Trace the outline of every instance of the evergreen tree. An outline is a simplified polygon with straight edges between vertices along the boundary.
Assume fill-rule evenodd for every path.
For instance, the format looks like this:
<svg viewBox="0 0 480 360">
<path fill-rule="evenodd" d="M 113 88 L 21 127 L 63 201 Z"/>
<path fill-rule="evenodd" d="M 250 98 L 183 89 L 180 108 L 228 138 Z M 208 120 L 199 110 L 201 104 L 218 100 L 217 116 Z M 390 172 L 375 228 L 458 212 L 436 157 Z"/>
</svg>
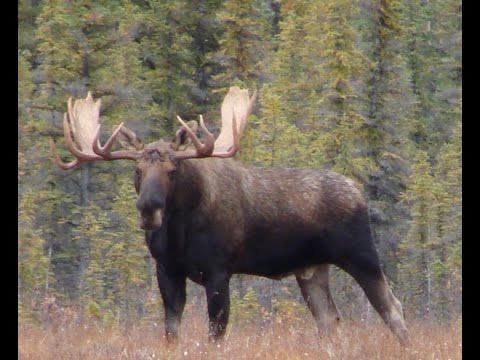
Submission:
<svg viewBox="0 0 480 360">
<path fill-rule="evenodd" d="M 116 232 L 112 232 L 112 240 L 106 256 L 106 267 L 109 280 L 108 292 L 114 302 L 120 309 L 124 319 L 128 321 L 142 316 L 146 311 L 144 302 L 154 273 L 154 266 L 144 240 L 144 234 L 138 229 L 138 215 L 135 206 L 136 196 L 130 176 L 117 179 L 119 183 L 119 192 L 114 201 L 112 208 L 120 223 L 114 227 Z"/>
<path fill-rule="evenodd" d="M 31 133 L 34 122 L 29 106 L 30 100 L 33 94 L 34 86 L 31 76 L 31 68 L 29 63 L 29 59 L 31 55 L 30 51 L 26 50 L 19 50 L 18 55 L 18 114 L 19 118 L 18 137 L 19 144 L 18 151 L 19 181 L 22 181 L 22 177 L 26 175 L 28 171 L 27 161 L 28 155 L 28 148 L 32 145 L 32 141 L 28 141 L 28 136 L 21 136 L 21 135 Z"/>
<path fill-rule="evenodd" d="M 18 27 L 18 48 L 24 50 L 34 51 L 36 46 L 35 35 L 35 19 L 38 14 L 40 6 L 38 1 L 26 0 L 18 0 L 18 23 L 22 25 Z"/>
<path fill-rule="evenodd" d="M 37 20 L 37 35 L 40 65 L 37 70 L 42 76 L 42 80 L 35 95 L 35 106 L 41 110 L 36 112 L 37 124 L 44 124 L 40 130 L 48 133 L 50 127 L 56 128 L 60 136 L 62 114 L 66 107 L 66 100 L 69 94 L 75 98 L 84 97 L 87 91 L 94 89 L 94 96 L 98 95 L 102 96 L 102 110 L 105 115 L 102 119 L 104 129 L 103 134 L 110 131 L 111 126 L 132 117 L 141 119 L 148 116 L 145 109 L 145 102 L 139 101 L 142 88 L 138 43 L 134 41 L 138 34 L 139 22 L 139 11 L 137 7 L 126 1 L 119 7 L 107 2 L 75 2 L 51 1 L 43 4 Z M 63 245 L 54 247 L 53 261 L 58 272 L 59 286 L 73 297 L 80 295 L 81 284 L 88 266 L 90 239 L 82 236 L 79 241 L 71 240 L 84 220 L 82 207 L 94 206 L 90 201 L 92 189 L 100 194 L 105 191 L 106 196 L 99 199 L 99 206 L 104 211 L 113 197 L 112 193 L 104 190 L 116 190 L 112 175 L 124 166 L 120 164 L 84 164 L 70 173 L 57 170 L 46 155 L 43 161 L 48 161 L 49 166 L 43 168 L 49 175 L 61 180 L 52 182 L 53 188 L 57 193 L 68 193 L 75 194 L 74 198 L 64 197 L 72 202 L 69 207 L 72 218 L 67 220 L 61 220 L 64 213 L 52 212 L 51 216 L 54 223 L 52 234 L 59 232 L 63 237 L 54 236 L 46 238 L 51 244 L 58 243 Z M 42 154 L 48 155 L 46 136 L 37 140 L 46 147 Z M 61 203 L 56 203 L 58 211 L 62 208 Z M 106 168 L 105 172 L 98 171 L 101 167 Z M 60 150 L 62 155 L 68 153 L 64 150 Z M 92 178 L 92 171 L 97 174 Z M 115 95 L 109 99 L 108 95 Z"/>
<path fill-rule="evenodd" d="M 462 202 L 461 173 L 461 126 L 457 126 L 454 130 L 452 141 L 443 145 L 437 157 L 437 164 L 435 170 L 435 185 L 433 189 L 436 199 L 435 213 L 436 217 L 436 235 L 438 239 L 438 245 L 435 251 L 437 260 L 433 267 L 435 279 L 435 306 L 436 316 L 441 320 L 452 318 L 452 314 L 458 314 L 461 308 L 461 253 L 462 235 L 461 206 Z"/>
<path fill-rule="evenodd" d="M 312 19 L 309 23 L 309 38 L 319 51 L 314 64 L 317 71 L 317 77 L 322 87 L 320 92 L 315 96 L 316 104 L 312 104 L 318 111 L 315 127 L 318 132 L 318 140 L 313 143 L 325 155 L 326 164 L 334 170 L 364 182 L 369 174 L 375 169 L 374 164 L 367 155 L 367 137 L 365 109 L 365 103 L 361 102 L 363 89 L 358 85 L 364 80 L 363 69 L 369 66 L 367 59 L 361 49 L 357 48 L 355 35 L 356 31 L 353 21 L 356 15 L 357 8 L 351 7 L 349 1 L 326 1 L 315 5 L 308 14 L 318 14 L 319 18 Z"/>
<path fill-rule="evenodd" d="M 407 284 L 406 280 L 408 279 L 408 286 L 402 288 L 404 293 L 406 306 L 411 308 L 420 317 L 429 317 L 432 303 L 432 265 L 436 259 L 433 248 L 437 246 L 438 239 L 434 236 L 435 215 L 433 209 L 436 201 L 433 190 L 434 182 L 431 165 L 426 152 L 419 150 L 412 168 L 411 182 L 407 191 L 402 194 L 402 199 L 411 203 L 411 219 L 410 230 L 400 245 L 400 249 L 403 253 L 401 266 L 400 283 Z"/>
<path fill-rule="evenodd" d="M 296 48 L 297 44 L 304 42 L 303 22 L 297 12 L 304 13 L 305 11 L 303 2 L 298 2 L 295 9 L 286 13 L 280 23 L 279 44 L 277 51 L 272 56 L 270 73 L 274 75 L 272 83 L 263 87 L 260 91 L 260 101 L 262 114 L 257 121 L 253 116 L 249 121 L 249 127 L 245 139 L 246 148 L 252 153 L 244 152 L 243 158 L 247 161 L 269 166 L 291 166 L 298 167 L 305 166 L 314 155 L 311 155 L 312 151 L 307 151 L 302 145 L 308 143 L 312 135 L 301 131 L 308 115 L 308 108 L 300 103 L 308 95 L 309 89 L 306 78 L 311 74 L 304 74 L 305 62 L 301 52 Z M 314 148 L 313 153 L 318 154 Z"/>
<path fill-rule="evenodd" d="M 254 0 L 243 1 L 239 0 L 227 0 L 223 5 L 222 9 L 218 15 L 223 30 L 221 38 L 219 42 L 220 50 L 215 56 L 216 60 L 222 68 L 222 71 L 213 78 L 218 81 L 219 88 L 227 88 L 236 85 L 246 88 L 255 89 L 259 84 L 266 57 L 268 56 L 269 34 L 271 33 L 268 20 L 265 10 L 259 7 L 264 3 Z"/>
<path fill-rule="evenodd" d="M 306 139 L 289 119 L 285 118 L 285 109 L 280 96 L 275 94 L 270 86 L 264 86 L 259 101 L 262 107 L 262 116 L 259 118 L 251 115 L 244 140 L 244 149 L 241 153 L 241 157 L 243 161 L 263 166 L 281 166 L 298 167 L 305 163 L 306 159 L 309 155 L 306 150 L 307 143 Z"/>
<path fill-rule="evenodd" d="M 82 275 L 79 292 L 82 296 L 81 303 L 88 304 L 88 308 L 93 311 L 96 317 L 101 317 L 95 310 L 100 304 L 105 306 L 110 304 L 106 302 L 104 289 L 106 285 L 105 272 L 106 252 L 109 246 L 110 241 L 106 236 L 104 229 L 108 222 L 106 214 L 95 204 L 92 203 L 88 206 L 83 206 L 80 223 L 75 229 L 73 240 L 87 243 L 86 255 L 86 267 Z"/>
<path fill-rule="evenodd" d="M 370 77 L 366 83 L 367 105 L 366 138 L 368 146 L 367 154 L 374 164 L 374 171 L 370 172 L 365 188 L 369 202 L 373 233 L 387 278 L 395 282 L 397 278 L 397 267 L 398 261 L 397 248 L 407 230 L 406 226 L 408 209 L 405 205 L 399 202 L 399 195 L 405 188 L 410 168 L 409 151 L 415 145 L 409 140 L 410 128 L 415 112 L 415 99 L 411 86 L 411 79 L 406 56 L 409 33 L 406 22 L 407 8 L 403 2 L 395 0 L 366 1 L 361 18 L 365 19 L 363 26 L 366 34 L 363 43 L 372 65 Z"/>
<path fill-rule="evenodd" d="M 145 35 L 140 42 L 141 48 L 141 57 L 146 68 L 144 72 L 148 86 L 151 92 L 153 102 L 151 113 L 155 121 L 151 129 L 165 129 L 171 134 L 177 123 L 174 116 L 179 115 L 183 118 L 187 119 L 202 112 L 197 104 L 203 105 L 207 98 L 205 94 L 200 95 L 197 90 L 195 65 L 197 57 L 194 52 L 194 39 L 192 35 L 195 23 L 192 19 L 193 12 L 192 5 L 185 1 L 164 1 L 150 0 L 148 4 L 147 12 L 144 13 L 145 27 L 144 31 Z M 195 19 L 199 19 L 199 15 L 195 15 Z M 201 99 L 197 99 L 195 95 L 199 95 Z M 154 135 L 159 130 L 153 130 Z"/>
<path fill-rule="evenodd" d="M 36 301 L 40 301 L 49 294 L 49 288 L 54 280 L 51 276 L 50 269 L 50 261 L 44 250 L 45 242 L 42 236 L 42 232 L 35 228 L 35 215 L 38 210 L 37 197 L 34 192 L 24 194 L 19 204 L 18 227 L 19 227 L 18 238 L 18 284 L 19 316 L 28 318 L 32 313 L 33 305 Z"/>
<path fill-rule="evenodd" d="M 430 1 L 410 0 L 408 4 L 408 24 L 411 35 L 408 40 L 409 50 L 408 54 L 409 64 L 412 74 L 412 87 L 418 103 L 414 121 L 411 130 L 413 140 L 432 156 L 437 153 L 442 143 L 448 140 L 457 119 L 450 115 L 461 95 L 461 5 L 454 1 Z"/>
</svg>

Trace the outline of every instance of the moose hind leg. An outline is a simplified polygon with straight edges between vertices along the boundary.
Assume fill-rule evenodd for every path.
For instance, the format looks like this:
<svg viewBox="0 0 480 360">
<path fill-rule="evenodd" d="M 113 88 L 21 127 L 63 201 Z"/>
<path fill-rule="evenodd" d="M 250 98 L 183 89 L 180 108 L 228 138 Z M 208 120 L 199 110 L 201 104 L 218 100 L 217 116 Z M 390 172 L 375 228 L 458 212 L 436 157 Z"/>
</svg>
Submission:
<svg viewBox="0 0 480 360">
<path fill-rule="evenodd" d="M 400 302 L 394 295 L 387 282 L 379 263 L 378 256 L 375 251 L 374 255 L 362 257 L 359 256 L 350 261 L 348 265 L 340 266 L 346 271 L 357 281 L 364 291 L 367 297 L 372 305 L 392 331 L 399 339 L 402 344 L 407 344 L 408 340 L 407 330 L 404 319 L 402 306 Z"/>
<path fill-rule="evenodd" d="M 319 333 L 323 333 L 328 331 L 334 329 L 340 320 L 340 315 L 331 295 L 329 284 L 329 264 L 325 264 L 305 269 L 295 274 L 297 282 L 299 286 L 304 299 L 316 322 Z"/>
</svg>

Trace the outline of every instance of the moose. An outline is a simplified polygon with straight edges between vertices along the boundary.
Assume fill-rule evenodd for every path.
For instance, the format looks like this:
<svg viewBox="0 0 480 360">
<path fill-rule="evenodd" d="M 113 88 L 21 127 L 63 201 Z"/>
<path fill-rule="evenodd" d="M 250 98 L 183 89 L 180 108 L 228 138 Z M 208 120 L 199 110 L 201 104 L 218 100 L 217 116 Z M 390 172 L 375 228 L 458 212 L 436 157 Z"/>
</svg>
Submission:
<svg viewBox="0 0 480 360">
<path fill-rule="evenodd" d="M 313 169 L 265 168 L 244 165 L 232 159 L 240 147 L 240 142 L 257 96 L 256 90 L 251 97 L 247 89 L 231 86 L 221 105 L 221 129 L 217 138 L 208 130 L 201 115 L 199 119 L 203 137 L 197 137 L 198 122 L 192 121 L 186 123 L 177 115 L 181 125 L 171 143 L 160 140 L 146 145 L 122 123 L 115 128 L 103 147 L 99 140 L 100 130 L 99 117 L 101 100 L 94 101 L 90 92 L 85 99 L 68 100 L 68 112 L 64 114 L 63 128 L 66 146 L 76 159 L 66 164 L 58 155 L 54 141 L 50 138 L 53 161 L 64 170 L 71 169 L 85 162 L 101 160 L 110 161 L 123 159 L 135 161 L 134 186 L 138 196 L 139 227 L 145 231 L 146 243 L 152 256 L 156 261 L 156 272 L 165 312 L 165 332 L 167 340 L 177 339 L 186 297 L 186 278 L 203 286 L 206 292 L 209 322 L 209 338 L 213 341 L 221 339 L 225 333 L 229 315 L 229 283 L 233 274 L 242 273 L 278 279 L 294 275 L 307 305 L 315 320 L 320 334 L 334 328 L 341 318 L 329 289 L 329 267 L 334 265 L 349 273 L 360 285 L 372 305 L 399 340 L 404 344 L 408 337 L 401 304 L 390 289 L 380 265 L 379 257 L 373 242 L 367 205 L 362 193 L 352 180 L 333 172 Z M 120 144 L 121 149 L 112 151 L 114 143 Z"/>
</svg>

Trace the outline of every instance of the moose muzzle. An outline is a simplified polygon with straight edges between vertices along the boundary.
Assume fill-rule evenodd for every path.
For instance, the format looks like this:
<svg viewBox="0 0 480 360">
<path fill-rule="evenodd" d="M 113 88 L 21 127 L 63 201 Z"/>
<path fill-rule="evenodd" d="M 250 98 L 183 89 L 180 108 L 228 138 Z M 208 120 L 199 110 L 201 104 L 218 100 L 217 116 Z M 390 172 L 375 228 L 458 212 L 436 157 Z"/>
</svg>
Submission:
<svg viewBox="0 0 480 360">
<path fill-rule="evenodd" d="M 139 226 L 141 229 L 148 230 L 154 230 L 159 228 L 162 224 L 162 218 L 163 214 L 161 209 L 156 209 L 153 213 L 149 214 L 150 213 L 140 213 L 139 220 Z"/>
</svg>

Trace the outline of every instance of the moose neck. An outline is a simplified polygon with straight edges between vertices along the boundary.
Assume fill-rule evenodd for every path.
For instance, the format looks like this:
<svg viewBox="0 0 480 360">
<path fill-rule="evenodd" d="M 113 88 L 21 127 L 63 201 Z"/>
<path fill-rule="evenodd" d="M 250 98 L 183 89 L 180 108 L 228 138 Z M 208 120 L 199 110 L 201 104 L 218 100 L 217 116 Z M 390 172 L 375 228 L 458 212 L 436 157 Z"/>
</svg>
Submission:
<svg viewBox="0 0 480 360">
<path fill-rule="evenodd" d="M 205 162 L 211 162 L 213 159 L 192 159 L 178 162 L 175 177 L 175 183 L 172 194 L 171 205 L 174 210 L 183 212 L 191 210 L 197 207 L 202 201 L 202 199 L 205 195 L 205 183 L 209 181 L 206 179 L 209 166 L 206 166 Z"/>
<path fill-rule="evenodd" d="M 234 184 L 238 179 L 239 165 L 234 159 L 210 158 L 199 159 L 183 160 L 178 163 L 175 178 L 175 182 L 172 199 L 173 207 L 178 211 L 188 211 L 198 207 L 208 207 L 216 201 L 215 196 L 223 196 L 218 192 L 229 191 L 233 191 L 233 188 L 239 188 Z"/>
</svg>

